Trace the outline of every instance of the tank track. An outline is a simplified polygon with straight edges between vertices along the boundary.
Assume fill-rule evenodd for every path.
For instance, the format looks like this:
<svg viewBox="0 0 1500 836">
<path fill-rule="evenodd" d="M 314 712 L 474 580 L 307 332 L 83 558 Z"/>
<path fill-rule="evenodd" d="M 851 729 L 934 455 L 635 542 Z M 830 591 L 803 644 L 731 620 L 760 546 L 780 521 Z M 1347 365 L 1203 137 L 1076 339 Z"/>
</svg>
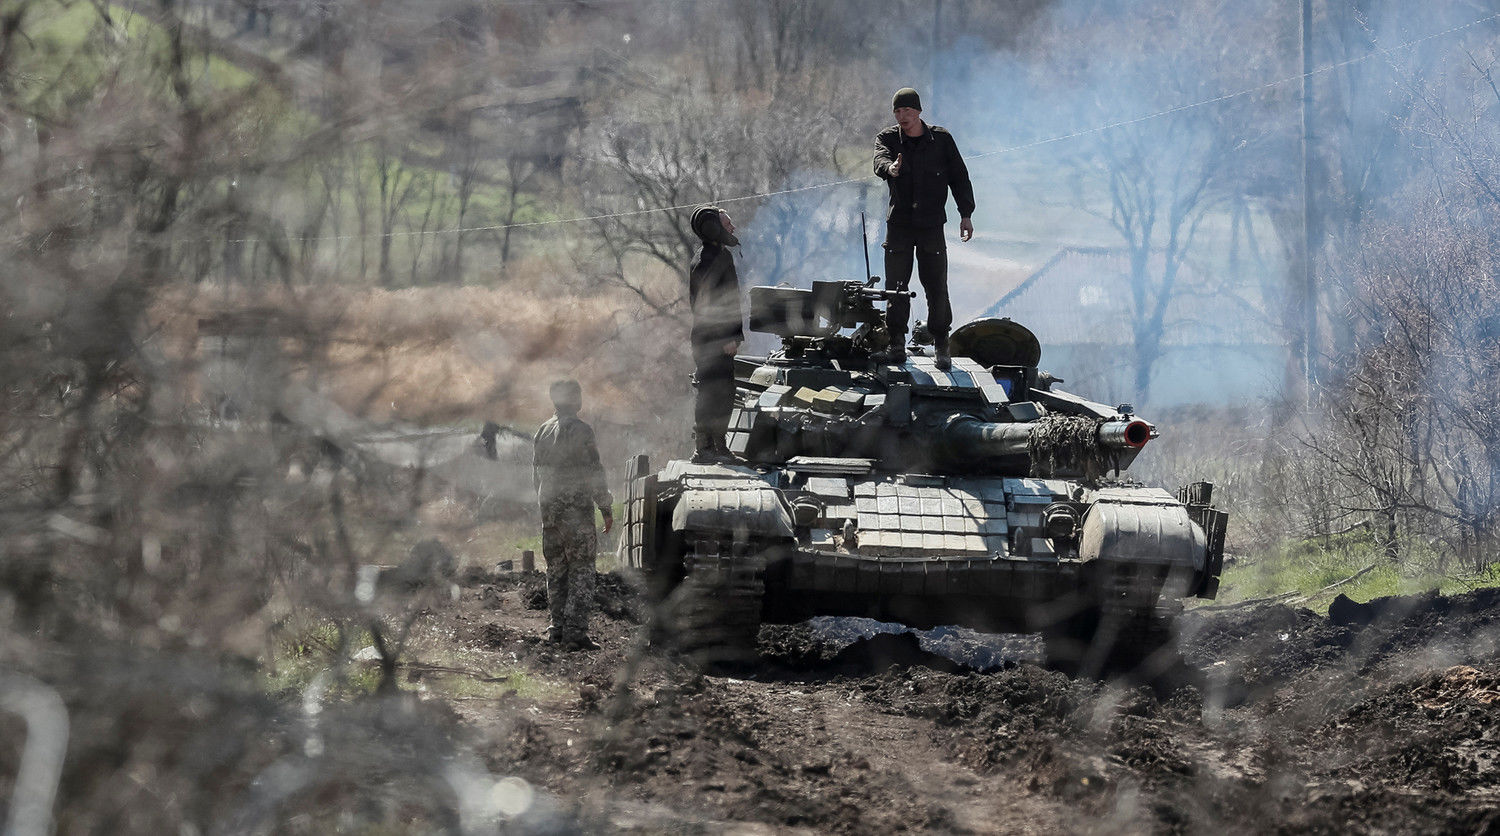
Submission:
<svg viewBox="0 0 1500 836">
<path fill-rule="evenodd" d="M 728 537 L 718 538 L 709 536 L 691 540 L 685 555 L 686 576 L 676 593 L 674 646 L 692 665 L 705 666 L 751 662 L 757 657 L 756 640 L 761 623 L 764 596 L 765 544 Z"/>
<path fill-rule="evenodd" d="M 1150 681 L 1167 670 L 1180 666 L 1180 659 L 1174 646 L 1173 615 L 1152 609 L 1136 610 L 1096 607 L 1080 613 L 1046 630 L 1043 635 L 1048 666 L 1073 676 L 1097 677 L 1134 676 Z"/>
</svg>

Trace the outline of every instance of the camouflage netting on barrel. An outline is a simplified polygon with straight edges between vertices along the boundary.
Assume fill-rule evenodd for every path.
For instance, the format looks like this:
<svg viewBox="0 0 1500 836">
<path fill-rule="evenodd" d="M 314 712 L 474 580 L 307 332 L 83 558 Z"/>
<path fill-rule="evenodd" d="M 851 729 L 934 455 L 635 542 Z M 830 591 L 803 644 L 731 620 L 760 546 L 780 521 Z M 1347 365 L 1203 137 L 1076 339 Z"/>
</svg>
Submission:
<svg viewBox="0 0 1500 836">
<path fill-rule="evenodd" d="M 1045 478 L 1061 472 L 1079 474 L 1086 480 L 1096 480 L 1116 468 L 1114 455 L 1097 439 L 1103 420 L 1076 416 L 1049 415 L 1036 420 L 1030 436 L 1029 451 L 1032 475 Z"/>
</svg>

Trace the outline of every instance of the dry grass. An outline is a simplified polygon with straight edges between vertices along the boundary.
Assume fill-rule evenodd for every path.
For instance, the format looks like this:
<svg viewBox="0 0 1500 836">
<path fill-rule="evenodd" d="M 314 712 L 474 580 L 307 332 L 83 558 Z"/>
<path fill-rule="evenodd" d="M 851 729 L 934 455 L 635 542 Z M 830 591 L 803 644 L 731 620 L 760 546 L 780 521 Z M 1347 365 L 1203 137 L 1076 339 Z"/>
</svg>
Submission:
<svg viewBox="0 0 1500 836">
<path fill-rule="evenodd" d="M 189 371 L 199 350 L 199 321 L 229 314 L 280 336 L 290 375 L 318 388 L 354 414 L 371 421 L 479 427 L 486 419 L 527 430 L 551 414 L 546 385 L 558 376 L 576 377 L 585 389 L 585 417 L 595 423 L 606 457 L 621 458 L 631 452 L 676 453 L 685 441 L 691 392 L 685 329 L 670 320 L 645 315 L 632 299 L 608 292 L 580 295 L 569 291 L 575 284 L 538 269 L 499 288 L 431 287 L 389 291 L 326 286 L 246 290 L 175 289 L 154 307 L 158 343 L 167 357 L 179 359 Z M 196 384 L 184 386 L 188 398 L 199 397 Z"/>
</svg>

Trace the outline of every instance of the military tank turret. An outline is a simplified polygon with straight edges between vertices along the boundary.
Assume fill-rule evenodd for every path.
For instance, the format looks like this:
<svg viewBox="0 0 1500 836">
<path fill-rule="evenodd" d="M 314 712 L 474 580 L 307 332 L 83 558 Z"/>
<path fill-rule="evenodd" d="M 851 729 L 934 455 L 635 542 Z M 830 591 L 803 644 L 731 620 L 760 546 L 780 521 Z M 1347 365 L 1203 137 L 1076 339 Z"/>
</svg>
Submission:
<svg viewBox="0 0 1500 836">
<path fill-rule="evenodd" d="M 880 307 L 892 294 L 857 281 L 818 281 L 809 289 L 758 286 L 751 291 L 751 328 L 782 337 L 782 348 L 766 357 L 736 357 L 738 399 L 727 444 L 738 460 L 730 463 L 671 462 L 655 473 L 645 455 L 629 462 L 624 556 L 673 615 L 675 641 L 701 661 L 750 657 L 760 623 L 793 622 L 820 615 L 868 617 L 921 629 L 953 624 L 991 632 L 1040 632 L 1051 664 L 1073 672 L 1102 675 L 1139 666 L 1170 643 L 1170 616 L 1183 597 L 1216 597 L 1227 515 L 1212 505 L 1213 485 L 1199 481 L 1173 493 L 1131 481 L 1121 475 L 1159 431 L 1126 405 L 1110 407 L 1069 393 L 1039 367 L 1042 347 L 1029 329 L 1008 319 L 983 319 L 961 326 L 950 335 L 951 367 L 915 352 L 901 364 L 880 361 L 888 339 Z"/>
</svg>

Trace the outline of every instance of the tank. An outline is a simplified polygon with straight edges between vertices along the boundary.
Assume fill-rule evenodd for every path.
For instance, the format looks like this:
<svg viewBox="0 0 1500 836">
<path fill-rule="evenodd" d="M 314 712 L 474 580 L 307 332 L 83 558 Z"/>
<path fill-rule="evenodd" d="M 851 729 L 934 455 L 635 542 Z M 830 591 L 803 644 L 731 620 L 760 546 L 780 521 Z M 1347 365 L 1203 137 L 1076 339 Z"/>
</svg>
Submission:
<svg viewBox="0 0 1500 836">
<path fill-rule="evenodd" d="M 1040 370 L 1041 346 L 1031 330 L 1006 318 L 965 323 L 950 336 L 951 368 L 942 371 L 920 346 L 900 365 L 880 360 L 888 339 L 881 308 L 892 296 L 870 281 L 816 281 L 811 288 L 753 287 L 750 328 L 781 337 L 782 347 L 766 357 L 736 357 L 737 400 L 728 441 L 734 462 L 669 461 L 657 471 L 643 454 L 629 461 L 623 559 L 642 574 L 675 643 L 701 663 L 750 659 L 760 624 L 795 622 L 816 616 L 861 616 L 923 629 L 952 624 L 990 632 L 1040 632 L 1050 664 L 1073 673 L 1099 675 L 1139 668 L 1169 651 L 1171 618 L 1186 597 L 1213 598 L 1217 593 L 1227 515 L 1212 505 L 1213 485 L 1200 481 L 1173 492 L 1132 481 L 1123 473 L 1160 433 L 1128 405 L 1107 406 L 1062 390 L 1060 379 Z"/>
</svg>

